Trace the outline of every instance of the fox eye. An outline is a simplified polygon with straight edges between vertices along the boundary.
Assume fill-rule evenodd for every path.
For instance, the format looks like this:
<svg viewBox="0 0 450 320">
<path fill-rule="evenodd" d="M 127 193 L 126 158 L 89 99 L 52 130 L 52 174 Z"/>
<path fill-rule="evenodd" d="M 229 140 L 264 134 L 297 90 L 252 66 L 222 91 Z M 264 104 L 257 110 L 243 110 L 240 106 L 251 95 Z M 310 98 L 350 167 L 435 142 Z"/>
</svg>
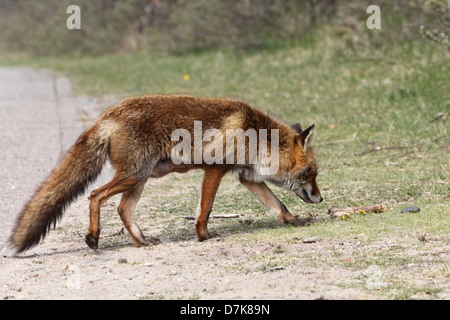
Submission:
<svg viewBox="0 0 450 320">
<path fill-rule="evenodd" d="M 302 182 L 306 182 L 306 181 L 311 174 L 312 172 L 310 171 L 312 171 L 310 167 L 306 167 L 306 168 L 302 170 L 298 173 L 295 176 L 294 174 L 294 179 Z"/>
</svg>

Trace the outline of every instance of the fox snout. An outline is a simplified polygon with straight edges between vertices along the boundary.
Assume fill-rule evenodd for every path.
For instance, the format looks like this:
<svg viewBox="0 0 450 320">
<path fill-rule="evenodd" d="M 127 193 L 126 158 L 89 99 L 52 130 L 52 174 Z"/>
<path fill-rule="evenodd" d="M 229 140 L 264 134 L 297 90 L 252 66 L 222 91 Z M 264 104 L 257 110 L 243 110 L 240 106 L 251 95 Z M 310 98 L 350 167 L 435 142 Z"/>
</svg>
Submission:
<svg viewBox="0 0 450 320">
<path fill-rule="evenodd" d="M 320 191 L 315 181 L 312 183 L 307 183 L 304 185 L 299 189 L 295 191 L 296 195 L 297 195 L 304 201 L 308 203 L 319 203 L 323 201 Z"/>
</svg>

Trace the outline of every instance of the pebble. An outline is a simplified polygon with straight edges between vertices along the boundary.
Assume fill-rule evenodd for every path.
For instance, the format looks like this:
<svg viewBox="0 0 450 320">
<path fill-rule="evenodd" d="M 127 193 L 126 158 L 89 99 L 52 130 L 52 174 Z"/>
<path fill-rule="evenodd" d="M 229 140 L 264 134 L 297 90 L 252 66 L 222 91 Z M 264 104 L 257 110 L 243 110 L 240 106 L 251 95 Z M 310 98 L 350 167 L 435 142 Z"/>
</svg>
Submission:
<svg viewBox="0 0 450 320">
<path fill-rule="evenodd" d="M 303 243 L 313 243 L 321 241 L 321 238 L 316 236 L 312 237 L 304 239 L 303 238 Z"/>
<path fill-rule="evenodd" d="M 118 258 L 118 263 L 121 264 L 126 264 L 127 263 L 127 259 L 123 258 L 119 259 Z"/>
</svg>

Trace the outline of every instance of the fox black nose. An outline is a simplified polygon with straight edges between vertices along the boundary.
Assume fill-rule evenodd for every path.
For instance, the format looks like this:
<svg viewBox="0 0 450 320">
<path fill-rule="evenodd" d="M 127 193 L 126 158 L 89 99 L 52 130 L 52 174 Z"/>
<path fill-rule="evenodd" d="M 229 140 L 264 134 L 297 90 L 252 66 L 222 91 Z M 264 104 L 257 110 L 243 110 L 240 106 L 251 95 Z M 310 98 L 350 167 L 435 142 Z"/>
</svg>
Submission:
<svg viewBox="0 0 450 320">
<path fill-rule="evenodd" d="M 320 202 L 322 202 L 323 201 L 323 197 L 320 197 L 319 203 Z"/>
</svg>

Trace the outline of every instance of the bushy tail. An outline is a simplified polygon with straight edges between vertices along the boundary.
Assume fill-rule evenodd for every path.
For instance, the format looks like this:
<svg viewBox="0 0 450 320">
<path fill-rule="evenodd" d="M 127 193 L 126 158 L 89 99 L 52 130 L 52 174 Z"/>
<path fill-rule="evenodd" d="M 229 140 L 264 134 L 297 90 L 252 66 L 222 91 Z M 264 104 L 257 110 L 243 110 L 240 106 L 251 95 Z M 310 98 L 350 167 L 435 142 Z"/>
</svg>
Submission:
<svg viewBox="0 0 450 320">
<path fill-rule="evenodd" d="M 8 241 L 9 247 L 17 253 L 25 251 L 38 244 L 47 234 L 52 224 L 55 224 L 62 216 L 65 208 L 80 195 L 84 193 L 87 187 L 100 173 L 109 153 L 109 139 L 99 136 L 97 123 L 78 138 L 77 142 L 72 146 L 48 177 L 37 190 L 31 200 L 27 203 L 18 217 L 13 232 Z"/>
</svg>

